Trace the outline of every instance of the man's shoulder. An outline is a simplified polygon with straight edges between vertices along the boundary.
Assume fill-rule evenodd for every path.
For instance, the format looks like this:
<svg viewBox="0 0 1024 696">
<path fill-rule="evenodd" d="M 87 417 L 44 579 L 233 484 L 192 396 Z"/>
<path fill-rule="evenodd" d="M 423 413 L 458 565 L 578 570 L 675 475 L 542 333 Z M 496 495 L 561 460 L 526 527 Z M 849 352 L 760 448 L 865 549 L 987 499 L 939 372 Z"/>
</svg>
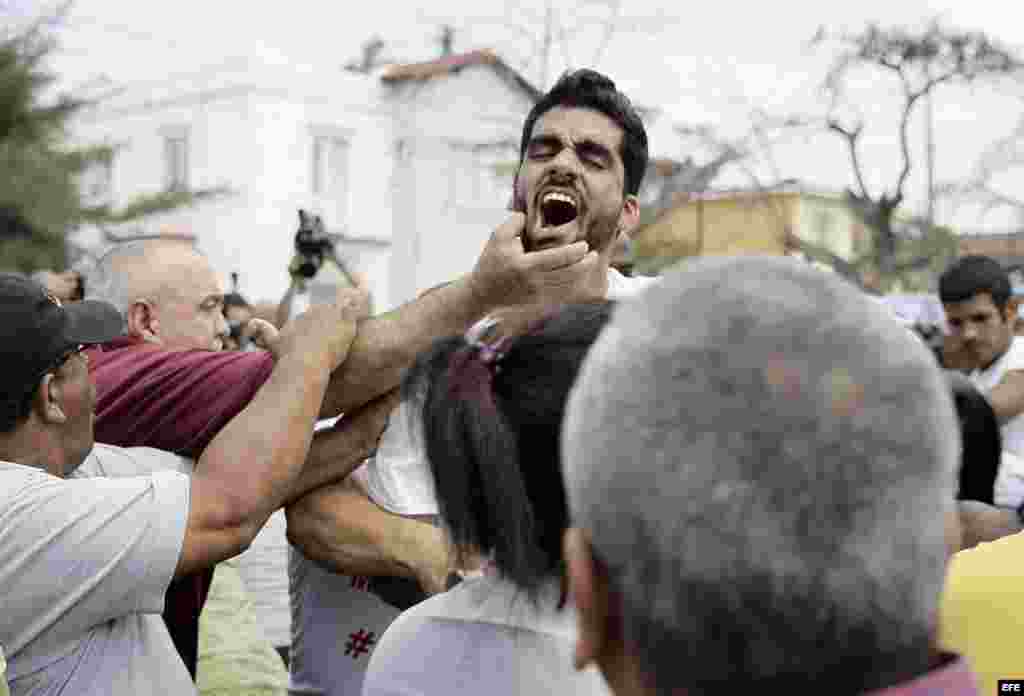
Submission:
<svg viewBox="0 0 1024 696">
<path fill-rule="evenodd" d="M 994 363 L 984 370 L 980 369 L 972 370 L 969 376 L 976 384 L 995 379 L 1001 382 L 1009 373 L 1013 373 L 1016 378 L 1017 373 L 1024 372 L 1024 337 L 1013 336 L 1007 349 Z"/>
<path fill-rule="evenodd" d="M 169 350 L 141 343 L 126 346 L 121 344 L 111 349 L 101 348 L 90 355 L 90 369 L 101 399 L 110 391 L 126 389 L 131 385 L 145 386 L 148 393 L 169 383 L 174 385 L 193 384 L 219 389 L 243 385 L 251 381 L 260 384 L 267 379 L 273 367 L 273 356 L 267 351 L 243 352 L 239 351 Z"/>
<path fill-rule="evenodd" d="M 98 360 L 90 360 L 90 372 L 96 387 L 96 439 L 101 442 L 126 446 L 150 446 L 190 456 L 197 457 L 221 428 L 248 404 L 273 371 L 273 357 L 266 351 L 245 352 L 177 351 L 138 346 L 115 351 L 113 357 L 101 353 Z"/>
<path fill-rule="evenodd" d="M 76 478 L 107 477 L 115 478 L 147 475 L 163 471 L 172 471 L 188 475 L 192 473 L 194 465 L 191 459 L 167 451 L 149 447 L 123 447 L 97 443 L 81 465 L 71 475 Z"/>
<path fill-rule="evenodd" d="M 175 369 L 182 366 L 187 367 L 202 365 L 260 365 L 274 362 L 271 353 L 264 351 L 220 351 L 198 350 L 168 350 L 159 346 L 139 341 L 131 342 L 120 341 L 101 346 L 89 355 L 92 368 L 122 370 L 146 369 L 164 366 Z"/>
<path fill-rule="evenodd" d="M 44 487 L 50 485 L 59 485 L 62 480 L 43 470 L 7 461 L 0 461 L 0 480 L 4 482 L 0 486 L 0 501 L 10 501 L 21 497 L 34 488 Z"/>
</svg>

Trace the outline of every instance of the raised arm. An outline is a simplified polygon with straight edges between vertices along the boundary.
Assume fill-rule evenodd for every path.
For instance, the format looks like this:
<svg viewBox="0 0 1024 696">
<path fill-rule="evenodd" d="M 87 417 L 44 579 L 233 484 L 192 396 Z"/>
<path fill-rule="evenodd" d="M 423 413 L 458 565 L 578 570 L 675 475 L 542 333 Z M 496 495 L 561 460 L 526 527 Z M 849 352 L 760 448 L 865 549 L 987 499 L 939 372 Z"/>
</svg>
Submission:
<svg viewBox="0 0 1024 696">
<path fill-rule="evenodd" d="M 392 514 L 377 506 L 349 479 L 318 489 L 286 508 L 288 540 L 307 557 L 339 573 L 354 575 L 407 577 L 418 580 L 424 590 L 431 593 L 442 591 L 450 568 L 449 549 L 442 530 L 428 523 Z"/>
<path fill-rule="evenodd" d="M 287 505 L 316 489 L 343 480 L 369 457 L 375 453 L 379 440 L 398 401 L 398 391 L 394 390 L 342 418 L 330 428 L 315 433 L 306 461 L 299 476 L 293 484 L 284 501 Z"/>
<path fill-rule="evenodd" d="M 247 407 L 225 426 L 202 452 L 191 480 L 190 507 L 184 543 L 176 571 L 176 578 L 242 552 L 249 544 L 272 512 L 283 504 L 302 470 L 312 440 L 312 426 L 321 403 L 330 372 L 344 361 L 355 334 L 355 313 L 352 300 L 342 292 L 337 303 L 317 306 L 294 320 L 281 333 L 277 342 L 278 359 L 270 376 Z"/>
<path fill-rule="evenodd" d="M 589 250 L 585 242 L 529 253 L 524 252 L 521 239 L 526 217 L 522 213 L 515 213 L 492 234 L 471 273 L 392 311 L 360 322 L 358 333 L 345 363 L 332 374 L 321 413 L 322 418 L 347 412 L 396 387 L 402 374 L 418 353 L 426 349 L 437 338 L 462 332 L 482 316 L 500 306 L 556 303 L 591 298 L 588 283 L 598 270 L 598 254 Z"/>
</svg>

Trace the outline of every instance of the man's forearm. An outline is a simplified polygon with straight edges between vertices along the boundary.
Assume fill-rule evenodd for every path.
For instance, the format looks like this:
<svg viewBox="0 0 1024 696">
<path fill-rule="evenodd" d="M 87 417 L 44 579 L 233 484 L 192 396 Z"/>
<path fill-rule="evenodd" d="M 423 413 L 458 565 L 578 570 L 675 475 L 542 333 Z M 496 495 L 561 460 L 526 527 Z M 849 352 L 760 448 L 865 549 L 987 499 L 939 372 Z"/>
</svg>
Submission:
<svg viewBox="0 0 1024 696">
<path fill-rule="evenodd" d="M 288 505 L 317 489 L 344 479 L 374 453 L 380 433 L 386 423 L 386 411 L 381 409 L 379 424 L 357 421 L 347 418 L 341 420 L 332 428 L 318 432 L 313 437 L 305 465 L 285 499 L 284 505 Z"/>
<path fill-rule="evenodd" d="M 374 576 L 381 575 L 415 578 L 422 582 L 429 575 L 444 579 L 447 563 L 447 550 L 442 531 L 429 524 L 395 515 L 381 509 L 349 482 L 340 482 L 318 490 L 287 508 L 289 541 L 300 549 L 306 556 L 339 573 Z"/>
<path fill-rule="evenodd" d="M 435 339 L 463 332 L 474 322 L 493 308 L 482 303 L 473 292 L 468 277 L 464 277 L 384 314 L 360 321 L 358 333 L 346 360 L 332 375 L 320 414 L 323 419 L 347 412 L 398 386 L 402 374 L 420 352 L 427 349 Z"/>
<path fill-rule="evenodd" d="M 292 307 L 295 294 L 297 290 L 297 282 L 293 277 L 289 286 L 276 308 L 274 322 L 276 328 L 280 329 L 292 318 Z"/>
<path fill-rule="evenodd" d="M 548 305 L 596 298 L 594 279 L 599 278 L 602 298 L 607 284 L 606 269 L 602 268 L 599 254 L 584 241 L 526 253 L 522 241 L 526 220 L 525 214 L 516 211 L 494 231 L 470 273 L 449 284 L 437 288 L 391 312 L 361 322 L 358 335 L 345 364 L 333 374 L 321 416 L 327 417 L 346 412 L 397 386 L 404 369 L 437 338 L 461 333 L 482 316 L 500 305 L 515 306 Z"/>
</svg>

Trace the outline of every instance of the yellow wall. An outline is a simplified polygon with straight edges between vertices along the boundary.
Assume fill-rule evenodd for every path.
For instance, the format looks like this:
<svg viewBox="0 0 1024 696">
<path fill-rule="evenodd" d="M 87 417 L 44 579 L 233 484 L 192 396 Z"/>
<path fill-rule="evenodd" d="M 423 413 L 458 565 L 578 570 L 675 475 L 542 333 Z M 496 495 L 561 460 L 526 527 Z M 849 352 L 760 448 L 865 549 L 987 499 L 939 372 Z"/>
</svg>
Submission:
<svg viewBox="0 0 1024 696">
<path fill-rule="evenodd" d="M 678 206 L 665 214 L 642 231 L 636 240 L 636 253 L 641 256 L 662 255 L 680 256 L 699 255 L 783 254 L 786 225 L 792 225 L 797 205 L 797 194 L 768 195 L 691 201 Z"/>
<path fill-rule="evenodd" d="M 829 198 L 822 196 L 805 196 L 800 199 L 794 222 L 793 232 L 803 240 L 828 249 L 845 260 L 849 261 L 856 256 L 855 251 L 856 238 L 863 226 L 842 198 Z"/>
<path fill-rule="evenodd" d="M 804 240 L 826 248 L 847 260 L 853 257 L 858 223 L 841 198 L 804 195 L 794 192 L 772 192 L 760 194 L 743 194 L 726 198 L 688 201 L 670 210 L 640 232 L 635 241 L 635 253 L 638 258 L 673 257 L 701 255 L 786 254 L 785 238 L 787 229 Z"/>
</svg>

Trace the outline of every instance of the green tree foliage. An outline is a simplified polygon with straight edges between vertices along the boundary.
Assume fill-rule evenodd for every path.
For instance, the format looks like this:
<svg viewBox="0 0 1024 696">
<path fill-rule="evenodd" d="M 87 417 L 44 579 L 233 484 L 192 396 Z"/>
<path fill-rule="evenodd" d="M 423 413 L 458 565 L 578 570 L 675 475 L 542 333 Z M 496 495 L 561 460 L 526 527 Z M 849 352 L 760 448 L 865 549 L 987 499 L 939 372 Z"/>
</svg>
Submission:
<svg viewBox="0 0 1024 696">
<path fill-rule="evenodd" d="M 186 205 L 224 193 L 220 190 L 193 192 L 161 192 L 133 200 L 120 209 L 91 205 L 83 198 L 78 178 L 93 165 L 109 165 L 117 149 L 109 146 L 77 147 L 70 144 L 68 132 L 72 118 L 89 102 L 70 95 L 54 95 L 57 77 L 47 69 L 47 58 L 56 47 L 42 21 L 12 35 L 0 37 L 0 224 L 0 268 L 28 272 L 41 268 L 62 269 L 66 264 L 65 236 L 82 223 L 118 223 Z"/>
</svg>

